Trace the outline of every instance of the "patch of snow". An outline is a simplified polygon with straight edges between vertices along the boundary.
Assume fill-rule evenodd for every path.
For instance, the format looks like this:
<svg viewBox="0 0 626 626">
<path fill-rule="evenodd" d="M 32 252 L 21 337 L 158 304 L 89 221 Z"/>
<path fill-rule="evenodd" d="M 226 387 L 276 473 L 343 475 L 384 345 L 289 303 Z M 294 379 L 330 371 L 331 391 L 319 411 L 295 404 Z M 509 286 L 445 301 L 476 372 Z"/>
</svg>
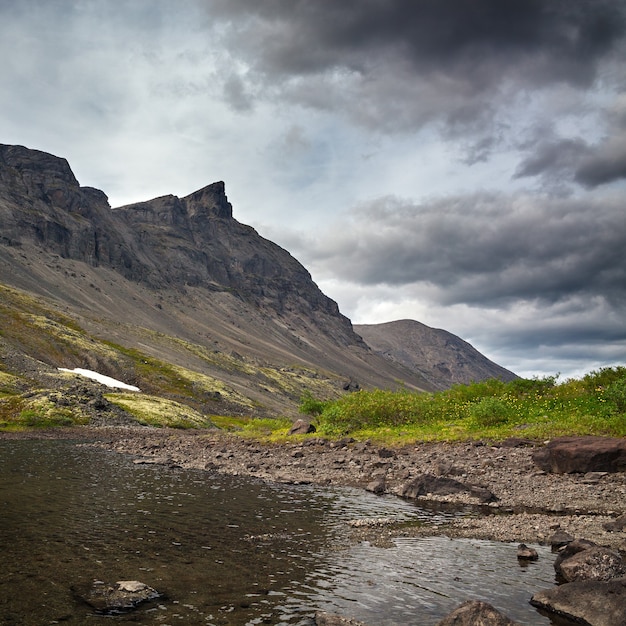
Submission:
<svg viewBox="0 0 626 626">
<path fill-rule="evenodd" d="M 124 389 L 137 392 L 141 391 L 138 387 L 130 385 L 105 375 L 100 374 L 94 371 L 80 368 L 76 368 L 72 370 L 65 368 L 57 368 L 61 371 L 78 374 L 87 378 L 95 380 L 109 387 Z"/>
</svg>

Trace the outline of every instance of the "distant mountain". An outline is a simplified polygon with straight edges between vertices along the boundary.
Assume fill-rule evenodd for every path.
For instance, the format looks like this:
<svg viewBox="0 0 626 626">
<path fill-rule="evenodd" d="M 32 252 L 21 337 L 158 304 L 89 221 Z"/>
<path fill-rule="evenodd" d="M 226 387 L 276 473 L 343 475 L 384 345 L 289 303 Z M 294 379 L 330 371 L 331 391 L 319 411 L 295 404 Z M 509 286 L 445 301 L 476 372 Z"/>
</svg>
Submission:
<svg viewBox="0 0 626 626">
<path fill-rule="evenodd" d="M 471 345 L 453 334 L 444 330 L 434 329 L 414 320 L 401 320 L 387 323 L 364 325 L 354 325 L 354 329 L 372 349 L 391 361 L 401 364 L 418 373 L 438 389 L 448 388 L 454 384 L 465 384 L 492 378 L 508 381 L 518 378 L 515 374 L 489 360 Z"/>
<path fill-rule="evenodd" d="M 328 398 L 343 393 L 343 387 L 396 387 L 399 383 L 416 390 L 430 390 L 435 387 L 416 370 L 384 358 L 369 348 L 334 302 L 319 290 L 306 269 L 285 250 L 260 236 L 254 229 L 235 220 L 222 182 L 213 183 L 183 198 L 170 195 L 112 210 L 103 191 L 79 185 L 66 159 L 20 146 L 0 145 L 0 286 L 3 290 L 0 306 L 0 370 L 43 381 L 59 368 L 91 367 L 119 379 L 121 370 L 130 384 L 192 402 L 197 391 L 211 405 L 202 409 L 216 413 L 294 414 L 304 389 Z"/>
</svg>

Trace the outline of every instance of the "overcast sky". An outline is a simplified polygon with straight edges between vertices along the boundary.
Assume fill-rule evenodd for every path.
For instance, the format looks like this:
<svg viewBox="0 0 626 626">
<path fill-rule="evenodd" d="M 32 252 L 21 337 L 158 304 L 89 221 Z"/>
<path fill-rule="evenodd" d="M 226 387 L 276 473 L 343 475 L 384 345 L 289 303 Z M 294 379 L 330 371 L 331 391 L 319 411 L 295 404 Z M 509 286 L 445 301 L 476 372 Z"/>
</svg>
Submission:
<svg viewBox="0 0 626 626">
<path fill-rule="evenodd" d="M 524 376 L 561 374 L 564 379 L 607 365 L 626 364 L 626 0 L 0 0 L 0 143 L 21 144 L 67 158 L 80 183 L 104 190 L 113 207 L 170 193 L 181 196 L 223 179 L 236 218 L 293 253 L 354 323 L 373 323 L 409 318 L 456 333 L 498 363 Z"/>
</svg>

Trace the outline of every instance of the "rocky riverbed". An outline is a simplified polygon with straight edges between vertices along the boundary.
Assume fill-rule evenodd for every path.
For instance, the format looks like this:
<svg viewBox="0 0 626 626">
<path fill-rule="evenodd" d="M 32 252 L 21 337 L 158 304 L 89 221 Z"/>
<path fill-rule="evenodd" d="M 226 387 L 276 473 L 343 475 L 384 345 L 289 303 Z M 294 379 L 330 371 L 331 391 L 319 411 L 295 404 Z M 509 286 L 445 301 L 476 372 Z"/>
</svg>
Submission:
<svg viewBox="0 0 626 626">
<path fill-rule="evenodd" d="M 354 486 L 377 492 L 416 497 L 420 504 L 447 502 L 451 505 L 471 505 L 468 515 L 456 518 L 443 527 L 395 525 L 387 520 L 353 520 L 353 538 L 381 542 L 397 536 L 432 534 L 531 543 L 549 542 L 555 533 L 563 532 L 626 552 L 626 531 L 619 521 L 626 512 L 626 472 L 598 472 L 557 474 L 543 471 L 532 458 L 539 444 L 514 439 L 493 445 L 485 442 L 453 443 L 420 443 L 391 448 L 354 440 L 330 441 L 315 436 L 280 444 L 262 443 L 219 431 L 187 431 L 145 428 L 84 428 L 62 431 L 0 435 L 4 437 L 58 437 L 78 439 L 120 453 L 132 455 L 136 463 L 153 463 L 235 475 L 251 476 L 271 482 Z M 460 489 L 438 489 L 439 482 L 446 486 L 460 484 Z"/>
</svg>

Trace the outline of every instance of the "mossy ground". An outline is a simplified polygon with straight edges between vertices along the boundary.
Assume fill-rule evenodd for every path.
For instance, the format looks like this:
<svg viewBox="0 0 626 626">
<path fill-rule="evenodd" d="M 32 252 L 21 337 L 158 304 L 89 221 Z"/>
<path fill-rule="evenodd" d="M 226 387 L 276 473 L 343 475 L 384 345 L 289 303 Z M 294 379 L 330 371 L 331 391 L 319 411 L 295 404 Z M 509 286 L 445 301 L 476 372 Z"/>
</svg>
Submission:
<svg viewBox="0 0 626 626">
<path fill-rule="evenodd" d="M 120 407 L 135 417 L 136 421 L 142 425 L 178 428 L 207 428 L 213 426 L 212 421 L 206 416 L 186 405 L 165 398 L 137 393 L 107 393 L 104 397 L 112 403 Z"/>
</svg>

